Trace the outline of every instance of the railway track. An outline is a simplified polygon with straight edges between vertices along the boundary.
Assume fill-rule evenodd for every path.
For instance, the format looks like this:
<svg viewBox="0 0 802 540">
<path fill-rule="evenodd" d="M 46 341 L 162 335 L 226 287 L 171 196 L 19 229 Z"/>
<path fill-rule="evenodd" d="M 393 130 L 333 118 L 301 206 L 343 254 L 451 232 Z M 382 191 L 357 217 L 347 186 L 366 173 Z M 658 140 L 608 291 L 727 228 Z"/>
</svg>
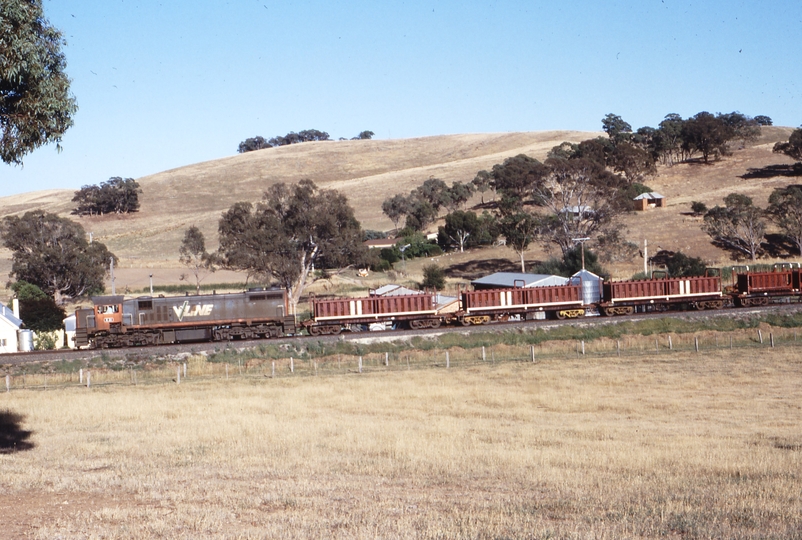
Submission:
<svg viewBox="0 0 802 540">
<path fill-rule="evenodd" d="M 423 336 L 433 337 L 454 332 L 463 334 L 484 333 L 494 333 L 513 330 L 536 329 L 547 330 L 564 326 L 588 327 L 666 318 L 682 319 L 691 321 L 715 318 L 731 318 L 746 320 L 771 313 L 782 315 L 802 312 L 802 303 L 772 305 L 756 308 L 741 308 L 707 311 L 678 311 L 629 315 L 612 317 L 587 317 L 579 319 L 561 320 L 510 322 L 466 327 L 458 326 L 448 326 L 427 330 L 402 330 L 398 331 L 345 333 L 328 336 L 297 336 L 277 338 L 268 340 L 248 340 L 224 342 L 204 342 L 96 350 L 77 350 L 67 349 L 0 354 L 0 366 L 63 361 L 87 361 L 100 358 L 121 361 L 140 362 L 146 359 L 161 359 L 190 354 L 211 354 L 228 348 L 245 349 L 268 343 L 275 344 L 289 343 L 302 344 L 309 341 L 315 342 L 334 343 L 341 340 L 355 342 L 374 341 L 378 339 L 392 341 Z"/>
</svg>

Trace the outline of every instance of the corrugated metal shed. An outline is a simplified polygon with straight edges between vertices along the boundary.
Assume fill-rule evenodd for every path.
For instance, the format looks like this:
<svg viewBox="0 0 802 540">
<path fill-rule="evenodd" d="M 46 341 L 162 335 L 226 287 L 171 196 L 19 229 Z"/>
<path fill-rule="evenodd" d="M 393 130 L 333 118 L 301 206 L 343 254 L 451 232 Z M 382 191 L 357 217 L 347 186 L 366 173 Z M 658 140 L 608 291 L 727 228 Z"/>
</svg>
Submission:
<svg viewBox="0 0 802 540">
<path fill-rule="evenodd" d="M 420 294 L 426 294 L 424 291 L 414 290 L 395 284 L 389 284 L 378 288 L 371 292 L 373 296 L 402 296 Z M 441 307 L 456 302 L 457 297 L 446 296 L 439 293 L 435 293 L 435 305 Z"/>
<path fill-rule="evenodd" d="M 564 285 L 568 283 L 569 279 L 561 276 L 551 275 L 522 273 L 498 272 L 471 282 L 475 290 L 502 288 L 525 287 L 523 288 L 557 285 Z"/>
</svg>

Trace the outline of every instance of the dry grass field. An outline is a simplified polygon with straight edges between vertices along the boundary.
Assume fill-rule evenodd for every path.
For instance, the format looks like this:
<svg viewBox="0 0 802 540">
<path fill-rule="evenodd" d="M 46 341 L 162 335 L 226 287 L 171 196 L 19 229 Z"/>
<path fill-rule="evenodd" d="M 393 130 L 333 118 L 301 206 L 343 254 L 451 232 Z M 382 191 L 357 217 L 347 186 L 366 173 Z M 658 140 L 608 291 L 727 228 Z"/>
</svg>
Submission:
<svg viewBox="0 0 802 540">
<path fill-rule="evenodd" d="M 802 532 L 802 365 L 797 348 L 741 349 L 633 357 L 543 359 L 538 363 L 510 362 L 439 369 L 330 373 L 323 376 L 189 379 L 175 383 L 17 390 L 0 395 L 0 413 L 25 416 L 16 428 L 30 432 L 31 449 L 0 455 L 0 536 L 7 538 L 566 538 L 801 538 Z"/>
</svg>

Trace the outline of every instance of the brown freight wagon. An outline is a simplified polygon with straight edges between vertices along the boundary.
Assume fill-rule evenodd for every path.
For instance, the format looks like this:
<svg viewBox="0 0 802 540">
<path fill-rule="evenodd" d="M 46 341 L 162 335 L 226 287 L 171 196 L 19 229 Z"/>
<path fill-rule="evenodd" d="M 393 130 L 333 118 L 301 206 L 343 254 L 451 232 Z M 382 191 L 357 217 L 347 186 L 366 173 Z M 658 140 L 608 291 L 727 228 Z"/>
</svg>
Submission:
<svg viewBox="0 0 802 540">
<path fill-rule="evenodd" d="M 336 334 L 347 328 L 352 329 L 375 323 L 393 323 L 397 321 L 408 321 L 412 328 L 430 328 L 439 326 L 443 319 L 438 313 L 434 294 L 414 294 L 394 296 L 372 296 L 368 297 L 323 299 L 311 298 L 312 319 L 305 324 L 312 335 Z"/>
<path fill-rule="evenodd" d="M 800 292 L 801 270 L 796 268 L 793 269 L 779 269 L 769 272 L 747 272 L 736 275 L 734 280 L 737 294 L 736 301 L 738 305 L 745 306 L 768 305 L 769 297 L 786 296 L 798 296 Z"/>
<path fill-rule="evenodd" d="M 558 285 L 541 287 L 493 289 L 487 290 L 466 291 L 462 292 L 462 312 L 458 319 L 464 324 L 482 324 L 497 320 L 507 320 L 512 316 L 523 315 L 525 319 L 545 318 L 547 313 L 553 313 L 557 318 L 578 317 L 585 314 L 582 298 L 582 285 Z"/>
<path fill-rule="evenodd" d="M 666 278 L 604 282 L 602 287 L 604 300 L 600 305 L 602 312 L 606 315 L 619 315 L 630 314 L 636 311 L 660 311 L 685 306 L 697 309 L 718 309 L 724 306 L 721 287 L 721 280 L 719 276 L 712 277 L 698 277 Z"/>
</svg>

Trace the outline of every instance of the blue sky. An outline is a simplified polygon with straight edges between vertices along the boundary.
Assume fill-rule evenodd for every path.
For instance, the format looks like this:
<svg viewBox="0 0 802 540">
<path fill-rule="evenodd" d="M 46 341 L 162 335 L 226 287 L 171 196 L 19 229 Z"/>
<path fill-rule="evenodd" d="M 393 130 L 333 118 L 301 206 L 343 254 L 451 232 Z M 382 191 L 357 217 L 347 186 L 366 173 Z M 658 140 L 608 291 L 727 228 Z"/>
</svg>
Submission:
<svg viewBox="0 0 802 540">
<path fill-rule="evenodd" d="M 704 110 L 770 116 L 776 125 L 797 126 L 802 123 L 802 47 L 802 1 L 780 0 L 770 3 L 732 0 L 546 1 L 467 2 L 463 1 L 305 1 L 237 0 L 204 2 L 179 0 L 85 0 L 78 2 L 43 0 L 46 17 L 64 33 L 69 74 L 79 107 L 74 127 L 65 134 L 60 154 L 52 144 L 26 156 L 23 168 L 0 164 L 0 196 L 29 191 L 96 184 L 114 176 L 136 178 L 185 165 L 234 155 L 240 141 L 259 134 L 267 138 L 305 129 L 325 130 L 334 138 L 351 137 L 366 129 L 383 139 L 475 132 L 535 131 L 557 129 L 599 130 L 605 113 L 619 114 L 634 127 L 655 126 L 670 112 L 687 117 Z"/>
</svg>

